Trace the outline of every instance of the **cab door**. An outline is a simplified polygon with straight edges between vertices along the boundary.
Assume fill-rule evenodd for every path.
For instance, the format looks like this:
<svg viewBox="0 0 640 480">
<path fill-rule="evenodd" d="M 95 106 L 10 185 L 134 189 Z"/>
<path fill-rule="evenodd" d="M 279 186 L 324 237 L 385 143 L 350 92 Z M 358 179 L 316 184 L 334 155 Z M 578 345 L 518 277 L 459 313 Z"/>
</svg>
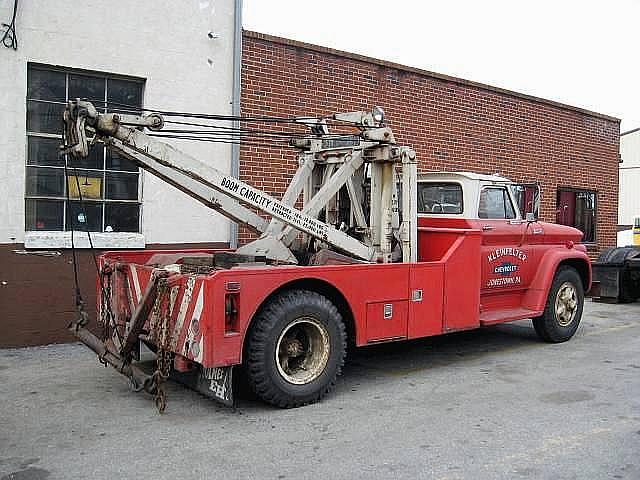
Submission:
<svg viewBox="0 0 640 480">
<path fill-rule="evenodd" d="M 534 252 L 529 242 L 530 237 L 526 222 L 522 220 L 506 185 L 488 185 L 481 187 L 478 204 L 477 219 L 473 220 L 474 226 L 482 231 L 481 261 L 482 269 L 482 292 L 487 293 L 497 293 L 525 289 L 530 285 L 533 276 Z"/>
</svg>

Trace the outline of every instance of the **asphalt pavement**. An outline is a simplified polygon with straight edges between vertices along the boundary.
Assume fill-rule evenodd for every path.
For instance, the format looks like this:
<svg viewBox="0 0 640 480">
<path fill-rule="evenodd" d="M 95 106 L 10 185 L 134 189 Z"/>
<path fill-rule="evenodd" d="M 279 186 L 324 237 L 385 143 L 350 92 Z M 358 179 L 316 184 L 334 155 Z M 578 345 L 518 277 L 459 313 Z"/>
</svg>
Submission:
<svg viewBox="0 0 640 480">
<path fill-rule="evenodd" d="M 110 368 L 100 367 L 94 354 L 79 344 L 0 350 L 0 480 L 90 479 L 191 479 L 307 479 L 547 479 L 640 479 L 640 303 L 622 306 L 587 302 L 581 327 L 569 343 L 555 345 L 540 343 L 528 321 L 429 339 L 364 348 L 352 352 L 335 392 L 318 404 L 285 411 L 271 407 L 245 394 L 232 410 L 173 383 L 169 384 L 167 412 L 159 416 L 149 395 L 132 392 L 126 380 Z"/>
</svg>

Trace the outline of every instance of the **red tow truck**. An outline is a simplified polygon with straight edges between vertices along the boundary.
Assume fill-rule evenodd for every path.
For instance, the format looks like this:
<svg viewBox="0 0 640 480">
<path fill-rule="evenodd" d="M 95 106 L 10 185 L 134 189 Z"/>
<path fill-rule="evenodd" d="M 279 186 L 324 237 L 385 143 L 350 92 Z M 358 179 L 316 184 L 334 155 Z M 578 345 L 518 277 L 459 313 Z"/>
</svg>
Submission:
<svg viewBox="0 0 640 480">
<path fill-rule="evenodd" d="M 89 102 L 75 100 L 66 109 L 67 152 L 72 159 L 87 156 L 91 143 L 99 142 L 219 212 L 256 232 L 258 239 L 235 250 L 108 251 L 99 257 L 99 316 L 106 332 L 100 339 L 86 328 L 86 316 L 71 324 L 70 329 L 105 361 L 130 378 L 134 386 L 154 394 L 160 411 L 165 405 L 163 382 L 169 376 L 228 405 L 233 402 L 232 370 L 242 364 L 249 386 L 266 402 L 284 408 L 316 402 L 332 390 L 345 360 L 348 342 L 356 346 L 426 337 L 529 318 L 539 336 L 548 343 L 568 341 L 580 325 L 585 293 L 591 286 L 591 266 L 578 229 L 538 221 L 532 213 L 520 213 L 519 187 L 501 176 L 470 173 L 435 173 L 418 175 L 414 150 L 397 145 L 381 109 L 301 120 L 312 132 L 290 142 L 298 152 L 299 167 L 282 199 L 278 199 L 189 156 L 142 131 L 161 131 L 164 121 L 159 114 L 129 115 L 98 113 Z M 147 372 L 135 361 L 140 342 L 158 353 L 155 372 Z M 348 137 L 332 137 L 327 127 L 332 119 L 352 126 L 356 132 Z M 248 207 L 260 210 L 272 218 L 267 220 Z"/>
</svg>

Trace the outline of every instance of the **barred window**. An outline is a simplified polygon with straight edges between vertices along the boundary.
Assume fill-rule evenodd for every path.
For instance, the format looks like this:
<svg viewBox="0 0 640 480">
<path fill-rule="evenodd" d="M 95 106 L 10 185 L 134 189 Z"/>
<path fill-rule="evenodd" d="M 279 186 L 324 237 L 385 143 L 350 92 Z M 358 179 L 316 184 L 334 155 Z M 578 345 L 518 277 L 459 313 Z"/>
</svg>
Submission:
<svg viewBox="0 0 640 480">
<path fill-rule="evenodd" d="M 25 214 L 25 230 L 30 231 L 43 231 L 88 230 L 96 232 L 140 232 L 140 176 L 138 166 L 99 145 L 92 146 L 89 157 L 82 159 L 72 159 L 58 154 L 62 136 L 62 116 L 66 100 L 76 98 L 85 98 L 93 102 L 97 109 L 104 111 L 116 111 L 124 105 L 142 107 L 143 80 L 119 77 L 107 74 L 71 70 L 29 64 L 27 75 L 27 136 Z M 65 179 L 65 162 L 67 162 L 67 175 Z"/>
</svg>

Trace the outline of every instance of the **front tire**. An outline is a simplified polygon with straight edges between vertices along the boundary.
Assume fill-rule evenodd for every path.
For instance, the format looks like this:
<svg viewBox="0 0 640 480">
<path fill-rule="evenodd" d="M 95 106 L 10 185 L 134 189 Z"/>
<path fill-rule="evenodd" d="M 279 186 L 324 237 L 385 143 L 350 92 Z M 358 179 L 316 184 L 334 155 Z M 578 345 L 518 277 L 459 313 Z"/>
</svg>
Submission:
<svg viewBox="0 0 640 480">
<path fill-rule="evenodd" d="M 282 408 L 290 408 L 316 402 L 332 390 L 343 366 L 346 353 L 346 333 L 342 318 L 335 305 L 325 297 L 315 292 L 304 290 L 292 290 L 278 295 L 260 311 L 249 334 L 246 353 L 247 379 L 253 391 L 266 402 Z"/>
<path fill-rule="evenodd" d="M 567 341 L 575 334 L 581 319 L 584 303 L 584 291 L 581 277 L 574 268 L 567 266 L 562 266 L 557 271 L 550 289 L 543 315 L 532 320 L 535 331 L 542 340 L 552 343 L 559 343 Z"/>
</svg>

